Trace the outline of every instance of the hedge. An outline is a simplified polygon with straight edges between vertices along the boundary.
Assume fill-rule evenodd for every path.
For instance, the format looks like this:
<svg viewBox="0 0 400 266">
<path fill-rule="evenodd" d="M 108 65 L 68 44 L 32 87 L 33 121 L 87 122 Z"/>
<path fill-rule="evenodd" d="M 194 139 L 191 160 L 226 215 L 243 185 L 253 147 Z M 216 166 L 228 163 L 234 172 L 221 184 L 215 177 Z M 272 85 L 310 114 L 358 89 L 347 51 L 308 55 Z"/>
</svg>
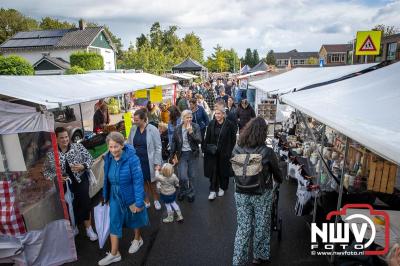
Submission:
<svg viewBox="0 0 400 266">
<path fill-rule="evenodd" d="M 78 52 L 71 54 L 70 59 L 70 61 L 71 67 L 76 66 L 78 66 L 82 68 L 87 71 L 90 70 L 103 70 L 104 68 L 104 61 L 102 56 L 96 53 L 86 52 Z"/>
<path fill-rule="evenodd" d="M 78 66 L 74 66 L 72 67 L 66 71 L 66 74 L 70 75 L 77 74 L 85 74 L 86 72 L 87 71 L 83 68 Z"/>
<path fill-rule="evenodd" d="M 32 65 L 24 58 L 16 55 L 12 55 L 7 57 L 0 56 L 0 75 L 33 75 L 34 73 L 34 69 Z"/>
</svg>

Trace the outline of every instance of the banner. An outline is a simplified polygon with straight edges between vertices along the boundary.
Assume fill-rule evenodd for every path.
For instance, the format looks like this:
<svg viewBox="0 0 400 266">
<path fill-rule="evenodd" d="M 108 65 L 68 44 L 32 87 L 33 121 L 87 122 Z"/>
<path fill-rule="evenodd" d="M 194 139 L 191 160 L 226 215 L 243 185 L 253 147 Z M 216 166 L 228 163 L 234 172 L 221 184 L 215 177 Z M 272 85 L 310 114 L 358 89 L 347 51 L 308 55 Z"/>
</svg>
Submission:
<svg viewBox="0 0 400 266">
<path fill-rule="evenodd" d="M 150 89 L 150 101 L 153 103 L 157 103 L 162 102 L 163 97 L 162 92 L 162 88 L 161 86 L 157 86 L 153 89 Z"/>
<path fill-rule="evenodd" d="M 124 113 L 124 121 L 126 138 L 128 138 L 130 131 L 132 127 L 132 114 L 129 110 L 128 112 Z"/>
<path fill-rule="evenodd" d="M 147 90 L 145 89 L 141 90 L 139 90 L 135 91 L 135 98 L 140 99 L 147 98 Z"/>
</svg>

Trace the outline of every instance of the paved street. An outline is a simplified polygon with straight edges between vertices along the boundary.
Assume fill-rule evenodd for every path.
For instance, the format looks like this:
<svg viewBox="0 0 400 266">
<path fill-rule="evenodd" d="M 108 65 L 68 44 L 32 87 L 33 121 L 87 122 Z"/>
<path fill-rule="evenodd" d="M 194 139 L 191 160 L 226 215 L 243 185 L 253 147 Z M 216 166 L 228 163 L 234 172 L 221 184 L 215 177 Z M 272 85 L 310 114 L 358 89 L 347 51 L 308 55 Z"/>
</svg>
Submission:
<svg viewBox="0 0 400 266">
<path fill-rule="evenodd" d="M 184 224 L 163 224 L 161 220 L 165 214 L 165 210 L 157 212 L 152 207 L 149 213 L 151 221 L 151 226 L 143 230 L 144 245 L 137 254 L 131 255 L 127 253 L 133 234 L 133 230 L 125 230 L 120 249 L 123 259 L 120 263 L 113 264 L 117 266 L 131 265 L 231 265 L 234 238 L 236 227 L 235 209 L 232 183 L 226 196 L 217 199 L 213 202 L 208 202 L 208 180 L 200 174 L 195 183 L 197 191 L 195 203 L 180 203 L 185 220 Z M 310 232 L 303 218 L 294 216 L 294 210 L 296 184 L 286 181 L 281 187 L 280 204 L 280 209 L 283 222 L 283 233 L 281 242 L 279 242 L 275 233 L 271 242 L 272 246 L 272 265 L 328 265 L 326 258 L 309 256 L 309 246 Z M 97 261 L 103 257 L 110 248 L 109 241 L 103 250 L 98 249 L 98 242 L 90 243 L 81 233 L 76 239 L 79 260 L 68 265 L 97 265 Z M 202 166 L 197 173 L 202 173 Z"/>
</svg>

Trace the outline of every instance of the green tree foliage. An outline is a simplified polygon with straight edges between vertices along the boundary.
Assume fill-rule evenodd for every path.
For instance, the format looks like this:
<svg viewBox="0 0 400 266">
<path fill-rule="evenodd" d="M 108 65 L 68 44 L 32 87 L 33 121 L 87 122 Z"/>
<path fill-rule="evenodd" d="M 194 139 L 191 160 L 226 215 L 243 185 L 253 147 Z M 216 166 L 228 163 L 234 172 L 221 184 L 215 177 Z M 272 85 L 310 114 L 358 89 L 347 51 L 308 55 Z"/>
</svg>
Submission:
<svg viewBox="0 0 400 266">
<path fill-rule="evenodd" d="M 382 31 L 382 36 L 388 36 L 396 34 L 400 32 L 399 28 L 395 27 L 396 26 L 392 26 L 381 24 L 377 25 L 371 30 Z"/>
<path fill-rule="evenodd" d="M 253 66 L 257 65 L 260 61 L 260 59 L 257 49 L 254 49 L 253 52 Z"/>
<path fill-rule="evenodd" d="M 104 68 L 104 64 L 103 57 L 100 55 L 96 53 L 84 52 L 76 52 L 70 55 L 70 63 L 72 67 L 74 66 L 78 66 L 88 71 L 89 70 L 103 70 Z"/>
<path fill-rule="evenodd" d="M 34 69 L 32 65 L 25 59 L 19 56 L 15 55 L 13 55 L 6 57 L 0 56 L 0 75 L 33 75 L 34 73 Z"/>
<path fill-rule="evenodd" d="M 80 74 L 84 74 L 88 72 L 83 68 L 78 66 L 73 66 L 65 72 L 67 73 L 65 74 L 69 75 Z"/>
<path fill-rule="evenodd" d="M 234 49 L 224 49 L 219 45 L 217 45 L 214 49 L 214 53 L 209 57 L 207 59 L 206 65 L 209 70 L 209 71 L 216 72 L 225 72 L 227 71 L 232 72 L 236 72 L 239 70 L 240 64 L 240 60 L 237 54 Z"/>
<path fill-rule="evenodd" d="M 244 61 L 244 65 L 249 65 L 247 66 L 253 67 L 254 65 L 253 54 L 250 48 L 247 48 L 245 54 Z"/>
<path fill-rule="evenodd" d="M 272 50 L 270 50 L 267 54 L 266 59 L 266 63 L 269 65 L 276 65 L 276 59 L 274 55 L 274 51 Z"/>
<path fill-rule="evenodd" d="M 319 62 L 318 58 L 314 57 L 309 57 L 306 62 L 307 64 L 312 65 L 317 65 Z"/>
<path fill-rule="evenodd" d="M 125 68 L 142 69 L 148 72 L 160 74 L 170 69 L 175 65 L 190 57 L 202 63 L 204 50 L 200 38 L 192 32 L 192 33 L 187 34 L 181 39 L 177 34 L 178 27 L 173 25 L 168 27 L 168 29 L 163 30 L 159 22 L 155 22 L 151 27 L 149 33 L 147 34 L 142 33 L 136 40 L 135 46 L 131 45 L 128 50 L 124 52 L 121 58 L 117 62 L 119 68 Z M 151 60 L 155 60 L 158 62 L 151 62 Z"/>
<path fill-rule="evenodd" d="M 0 43 L 2 43 L 9 38 L 19 31 L 23 31 L 34 30 L 40 28 L 36 20 L 23 15 L 18 11 L 14 9 L 6 9 L 0 8 Z"/>
<path fill-rule="evenodd" d="M 75 24 L 67 22 L 68 21 L 61 21 L 57 19 L 54 19 L 50 17 L 46 17 L 42 18 L 39 25 L 40 29 L 44 30 L 57 29 L 69 29 L 77 27 L 75 25 Z"/>
</svg>

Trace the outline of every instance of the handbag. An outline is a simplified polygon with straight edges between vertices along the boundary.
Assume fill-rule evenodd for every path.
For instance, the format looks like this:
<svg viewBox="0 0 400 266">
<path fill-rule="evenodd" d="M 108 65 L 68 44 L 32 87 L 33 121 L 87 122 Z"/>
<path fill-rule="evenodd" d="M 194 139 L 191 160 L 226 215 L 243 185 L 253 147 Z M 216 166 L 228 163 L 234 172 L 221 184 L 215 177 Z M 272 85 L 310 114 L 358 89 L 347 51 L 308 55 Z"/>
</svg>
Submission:
<svg viewBox="0 0 400 266">
<path fill-rule="evenodd" d="M 225 120 L 222 126 L 221 131 L 219 133 L 217 141 L 217 144 L 206 144 L 206 153 L 211 155 L 215 155 L 217 153 L 218 149 L 219 142 L 221 135 L 221 133 L 224 127 L 225 123 Z"/>
</svg>

